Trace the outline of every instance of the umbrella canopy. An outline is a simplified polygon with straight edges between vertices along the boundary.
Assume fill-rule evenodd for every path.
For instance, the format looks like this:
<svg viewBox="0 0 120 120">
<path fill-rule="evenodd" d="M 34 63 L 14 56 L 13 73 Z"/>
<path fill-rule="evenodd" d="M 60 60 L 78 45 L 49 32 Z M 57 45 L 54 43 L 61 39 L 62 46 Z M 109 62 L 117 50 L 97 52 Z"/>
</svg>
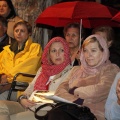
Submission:
<svg viewBox="0 0 120 120">
<path fill-rule="evenodd" d="M 120 22 L 120 12 L 119 12 L 114 16 L 113 16 L 112 20 L 119 22 Z"/>
<path fill-rule="evenodd" d="M 78 1 L 75 1 L 71 2 L 65 2 L 56 4 L 51 6 L 47 8 L 40 14 L 36 20 L 36 23 L 48 25 L 56 27 L 62 27 L 66 25 L 67 23 L 72 22 L 80 22 L 80 20 L 81 18 L 83 22 L 83 26 L 87 28 L 93 28 L 99 25 L 108 25 L 116 27 L 118 26 L 118 23 L 111 21 L 111 19 L 117 12 L 118 14 L 118 10 L 112 8 L 107 6 L 105 6 L 99 3 L 95 2 L 88 2 Z"/>
</svg>

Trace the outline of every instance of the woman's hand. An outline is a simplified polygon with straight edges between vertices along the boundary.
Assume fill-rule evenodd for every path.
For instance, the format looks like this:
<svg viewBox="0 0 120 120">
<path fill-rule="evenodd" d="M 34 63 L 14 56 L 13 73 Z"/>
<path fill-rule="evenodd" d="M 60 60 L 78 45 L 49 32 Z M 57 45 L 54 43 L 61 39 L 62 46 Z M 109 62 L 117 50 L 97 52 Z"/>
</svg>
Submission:
<svg viewBox="0 0 120 120">
<path fill-rule="evenodd" d="M 1 77 L 1 84 L 8 82 L 7 77 L 7 75 L 3 74 Z"/>
<path fill-rule="evenodd" d="M 21 105 L 25 108 L 29 108 L 36 105 L 36 103 L 27 99 L 21 99 L 20 101 Z"/>
<path fill-rule="evenodd" d="M 116 93 L 118 98 L 118 101 L 117 101 L 120 106 L 120 80 L 119 78 L 116 89 Z"/>
</svg>

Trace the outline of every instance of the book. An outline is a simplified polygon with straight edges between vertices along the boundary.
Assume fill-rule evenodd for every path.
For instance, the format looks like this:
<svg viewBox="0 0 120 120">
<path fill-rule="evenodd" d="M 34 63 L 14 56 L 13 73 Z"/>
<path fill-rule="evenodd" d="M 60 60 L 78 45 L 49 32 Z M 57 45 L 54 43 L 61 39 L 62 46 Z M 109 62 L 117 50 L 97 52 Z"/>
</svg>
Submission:
<svg viewBox="0 0 120 120">
<path fill-rule="evenodd" d="M 43 91 L 34 91 L 30 97 L 29 100 L 33 101 L 37 104 L 51 103 L 54 103 L 54 101 L 50 99 L 46 98 L 49 96 L 53 96 L 55 94 L 53 92 Z"/>
<path fill-rule="evenodd" d="M 34 91 L 30 97 L 29 96 L 29 100 L 34 101 L 36 104 L 37 105 L 30 108 L 32 111 L 36 111 L 34 110 L 41 105 L 46 104 L 44 103 L 49 103 L 56 104 L 56 102 L 63 102 L 70 103 L 74 104 L 74 103 L 65 99 L 58 96 L 54 95 L 54 92 L 50 91 Z M 46 109 L 48 110 L 50 108 L 46 108 L 43 110 L 47 110 Z"/>
<path fill-rule="evenodd" d="M 73 103 L 65 99 L 58 96 L 54 95 L 54 92 L 50 91 L 34 91 L 30 97 L 29 100 L 33 101 L 39 104 L 50 103 L 58 102 L 62 102 Z"/>
</svg>

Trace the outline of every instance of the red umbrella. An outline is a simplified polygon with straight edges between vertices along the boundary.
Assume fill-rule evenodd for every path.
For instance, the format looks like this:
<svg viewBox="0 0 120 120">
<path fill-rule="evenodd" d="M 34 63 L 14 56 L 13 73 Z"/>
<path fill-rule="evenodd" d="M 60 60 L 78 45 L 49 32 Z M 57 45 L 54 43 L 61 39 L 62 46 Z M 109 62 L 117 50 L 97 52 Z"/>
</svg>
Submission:
<svg viewBox="0 0 120 120">
<path fill-rule="evenodd" d="M 109 25 L 115 27 L 119 26 L 119 24 L 113 21 L 111 21 L 111 19 L 117 12 L 118 14 L 118 10 L 112 8 L 107 6 L 105 6 L 99 3 L 95 2 L 88 2 L 78 1 L 74 1 L 72 2 L 65 2 L 56 4 L 49 7 L 44 10 L 38 17 L 36 21 L 36 23 L 48 25 L 56 27 L 62 27 L 66 25 L 67 23 L 72 22 L 80 22 L 80 20 L 81 18 L 83 22 L 83 26 L 87 28 L 93 28 L 100 25 Z"/>
<path fill-rule="evenodd" d="M 120 12 L 119 12 L 114 16 L 113 16 L 112 20 L 119 22 L 120 22 Z"/>
</svg>

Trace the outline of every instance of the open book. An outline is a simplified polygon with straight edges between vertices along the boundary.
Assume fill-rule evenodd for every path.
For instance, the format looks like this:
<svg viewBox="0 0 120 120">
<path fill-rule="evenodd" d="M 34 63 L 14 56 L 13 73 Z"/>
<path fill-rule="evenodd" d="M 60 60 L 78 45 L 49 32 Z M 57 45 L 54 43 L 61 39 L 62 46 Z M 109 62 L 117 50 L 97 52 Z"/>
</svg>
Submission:
<svg viewBox="0 0 120 120">
<path fill-rule="evenodd" d="M 63 98 L 59 97 L 55 95 L 54 96 L 54 92 L 44 91 L 34 91 L 30 97 L 29 99 L 32 101 L 36 102 L 38 104 L 51 103 L 58 102 L 62 102 L 73 103 Z"/>
<path fill-rule="evenodd" d="M 30 108 L 30 109 L 34 111 L 35 111 L 35 109 L 41 105 L 46 104 L 44 103 L 49 103 L 56 104 L 56 102 L 65 102 L 75 104 L 63 98 L 59 97 L 55 95 L 54 96 L 54 92 L 44 91 L 34 91 L 30 97 L 29 100 L 34 101 L 36 104 L 37 105 Z M 46 107 L 48 108 L 44 108 L 43 110 L 47 110 L 52 108 Z"/>
</svg>

